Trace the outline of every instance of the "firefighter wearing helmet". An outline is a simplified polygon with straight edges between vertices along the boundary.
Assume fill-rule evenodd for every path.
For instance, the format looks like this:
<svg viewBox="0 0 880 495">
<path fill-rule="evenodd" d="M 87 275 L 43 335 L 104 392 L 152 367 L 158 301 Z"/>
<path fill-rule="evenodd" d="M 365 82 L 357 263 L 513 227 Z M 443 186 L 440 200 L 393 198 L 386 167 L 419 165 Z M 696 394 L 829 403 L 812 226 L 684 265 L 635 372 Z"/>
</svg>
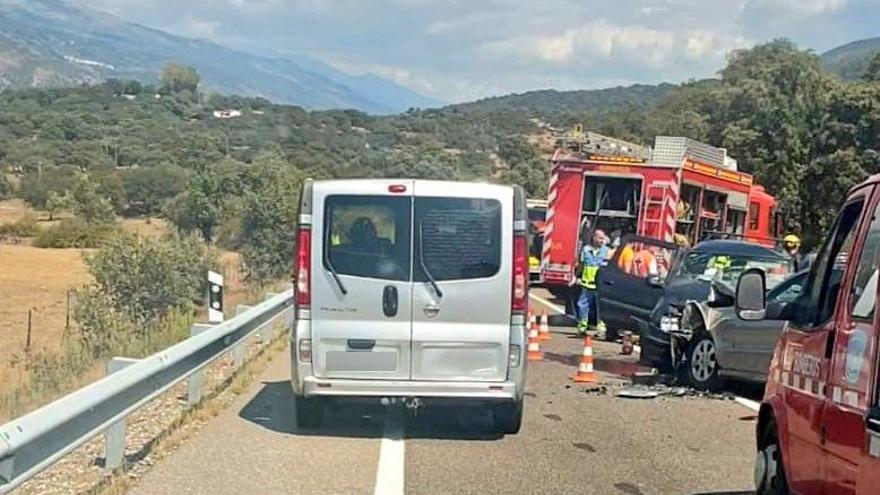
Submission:
<svg viewBox="0 0 880 495">
<path fill-rule="evenodd" d="M 783 247 L 785 251 L 789 256 L 791 260 L 793 271 L 796 272 L 807 268 L 809 264 L 805 257 L 800 253 L 801 241 L 797 235 L 789 234 L 783 238 Z"/>
</svg>

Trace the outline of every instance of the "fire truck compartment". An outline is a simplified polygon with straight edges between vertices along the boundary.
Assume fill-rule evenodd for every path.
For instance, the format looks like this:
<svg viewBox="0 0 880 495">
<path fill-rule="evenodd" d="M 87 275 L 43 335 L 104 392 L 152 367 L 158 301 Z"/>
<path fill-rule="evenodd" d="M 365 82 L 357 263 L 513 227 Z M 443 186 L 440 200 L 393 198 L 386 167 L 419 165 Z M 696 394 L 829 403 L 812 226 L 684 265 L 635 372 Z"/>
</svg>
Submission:
<svg viewBox="0 0 880 495">
<path fill-rule="evenodd" d="M 587 217 L 590 226 L 595 218 L 596 228 L 603 229 L 607 233 L 619 230 L 624 235 L 636 232 L 637 223 L 640 206 L 642 186 L 642 178 L 611 177 L 586 174 L 584 180 L 582 207 L 582 218 Z"/>
</svg>

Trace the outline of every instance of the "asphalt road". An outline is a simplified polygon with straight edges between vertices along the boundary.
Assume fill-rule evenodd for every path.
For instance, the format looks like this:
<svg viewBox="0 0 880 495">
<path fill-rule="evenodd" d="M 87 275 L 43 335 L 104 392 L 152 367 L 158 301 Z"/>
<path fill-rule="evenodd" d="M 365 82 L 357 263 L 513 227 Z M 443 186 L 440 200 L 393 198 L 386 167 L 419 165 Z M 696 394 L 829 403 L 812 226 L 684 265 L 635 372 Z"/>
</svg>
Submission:
<svg viewBox="0 0 880 495">
<path fill-rule="evenodd" d="M 288 382 L 288 356 L 275 358 L 262 376 L 234 405 L 147 473 L 131 491 L 136 494 L 367 494 L 516 493 L 539 494 L 751 494 L 755 414 L 734 401 L 692 397 L 679 398 L 627 399 L 613 395 L 637 367 L 633 356 L 619 356 L 619 344 L 594 342 L 596 365 L 605 390 L 589 391 L 571 382 L 583 340 L 574 337 L 569 327 L 553 326 L 553 340 L 543 346 L 545 360 L 530 363 L 523 430 L 518 434 L 503 436 L 495 433 L 488 411 L 460 408 L 425 409 L 414 419 L 399 408 L 340 402 L 331 408 L 321 429 L 298 429 L 292 416 L 293 399 Z"/>
</svg>

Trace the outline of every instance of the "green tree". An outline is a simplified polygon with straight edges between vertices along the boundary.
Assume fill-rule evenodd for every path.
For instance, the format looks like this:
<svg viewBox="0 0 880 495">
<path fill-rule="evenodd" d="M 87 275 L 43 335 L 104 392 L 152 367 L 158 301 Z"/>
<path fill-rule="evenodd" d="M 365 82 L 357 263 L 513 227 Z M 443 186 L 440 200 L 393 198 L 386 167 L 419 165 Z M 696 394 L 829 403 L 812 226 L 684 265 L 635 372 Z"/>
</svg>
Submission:
<svg viewBox="0 0 880 495">
<path fill-rule="evenodd" d="M 160 90 L 172 94 L 188 91 L 192 93 L 196 93 L 200 80 L 200 76 L 194 68 L 176 63 L 168 63 L 163 69 L 160 78 Z"/>
<path fill-rule="evenodd" d="M 245 195 L 241 221 L 241 229 L 239 237 L 242 243 L 241 250 L 248 281 L 258 285 L 277 280 L 291 272 L 292 257 L 297 221 L 297 211 L 300 187 L 302 180 L 300 173 L 278 157 L 265 157 L 257 162 L 249 175 L 252 182 L 251 190 Z"/>
<path fill-rule="evenodd" d="M 134 324 L 142 324 L 154 321 L 166 314 L 171 310 L 185 308 L 203 300 L 206 287 L 206 271 L 217 267 L 217 254 L 196 237 L 174 237 L 166 240 L 121 234 L 111 238 L 95 253 L 85 260 L 95 280 L 97 289 L 107 300 L 115 310 L 125 314 Z"/>
<path fill-rule="evenodd" d="M 880 51 L 874 55 L 864 73 L 862 76 L 862 80 L 869 83 L 880 83 Z"/>
<path fill-rule="evenodd" d="M 113 206 L 108 198 L 99 194 L 99 184 L 91 179 L 89 175 L 83 172 L 79 172 L 76 176 L 68 194 L 67 200 L 74 213 L 79 217 L 91 224 L 110 223 L 115 219 Z"/>
<path fill-rule="evenodd" d="M 133 169 L 123 172 L 122 181 L 127 201 L 126 215 L 154 215 L 160 213 L 165 202 L 187 190 L 188 178 L 186 172 L 182 168 L 167 164 L 156 167 L 148 167 Z"/>
<path fill-rule="evenodd" d="M 59 210 L 70 208 L 70 199 L 67 195 L 63 195 L 53 191 L 49 193 L 46 201 L 45 208 L 48 212 L 50 221 L 54 220 L 54 214 Z"/>
</svg>

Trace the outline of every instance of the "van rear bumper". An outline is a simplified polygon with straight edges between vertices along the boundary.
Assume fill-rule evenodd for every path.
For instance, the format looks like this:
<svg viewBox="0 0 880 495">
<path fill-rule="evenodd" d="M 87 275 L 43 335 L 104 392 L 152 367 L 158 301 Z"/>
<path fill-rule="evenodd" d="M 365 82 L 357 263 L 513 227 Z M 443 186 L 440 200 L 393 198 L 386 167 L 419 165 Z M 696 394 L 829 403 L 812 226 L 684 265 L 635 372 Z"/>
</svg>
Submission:
<svg viewBox="0 0 880 495">
<path fill-rule="evenodd" d="M 432 398 L 473 399 L 486 400 L 514 401 L 521 395 L 517 389 L 517 385 L 514 381 L 496 382 L 473 382 L 381 380 L 322 379 L 312 376 L 303 377 L 302 385 L 303 395 L 307 397 L 322 396 L 351 397 L 409 397 Z"/>
</svg>

